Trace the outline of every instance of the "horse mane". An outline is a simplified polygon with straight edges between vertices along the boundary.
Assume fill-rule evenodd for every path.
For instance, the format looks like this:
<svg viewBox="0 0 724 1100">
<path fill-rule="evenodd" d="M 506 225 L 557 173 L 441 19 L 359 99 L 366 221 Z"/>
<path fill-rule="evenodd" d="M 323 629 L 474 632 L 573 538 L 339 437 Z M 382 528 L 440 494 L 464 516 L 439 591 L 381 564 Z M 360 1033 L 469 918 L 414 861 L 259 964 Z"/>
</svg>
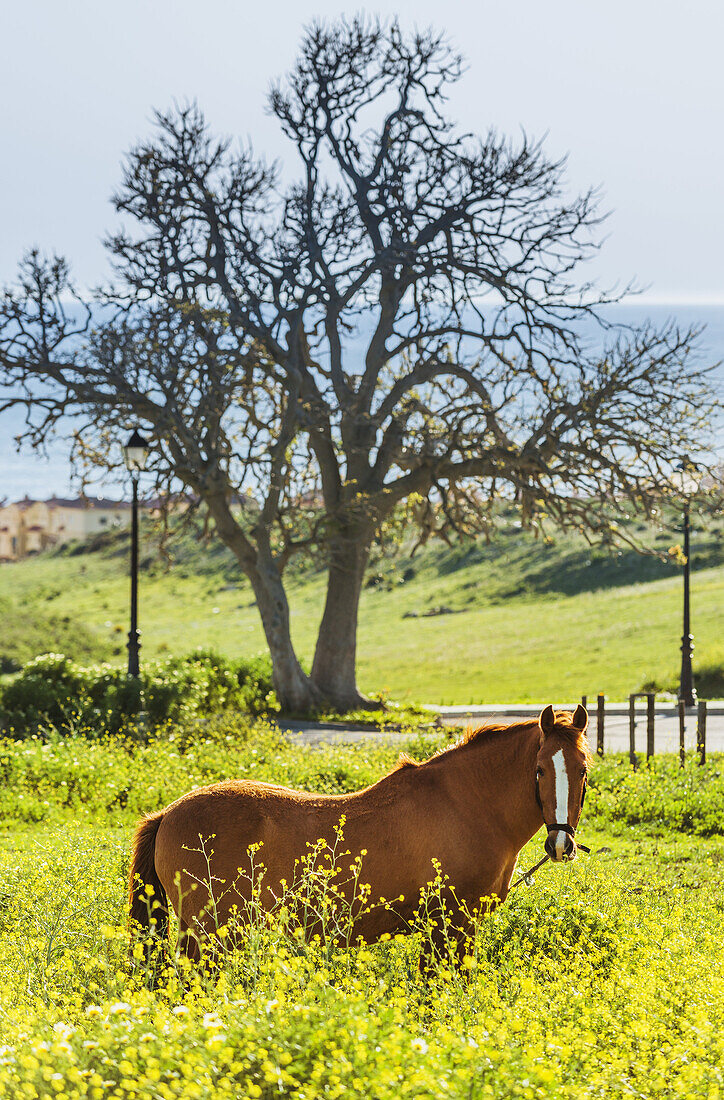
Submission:
<svg viewBox="0 0 724 1100">
<path fill-rule="evenodd" d="M 417 768 L 421 764 L 408 754 L 409 753 L 401 752 L 397 761 L 393 766 L 391 770 L 388 774 L 392 774 L 401 770 L 412 768 Z"/>
<path fill-rule="evenodd" d="M 499 737 L 512 735 L 538 726 L 538 718 L 508 724 L 496 723 L 489 723 L 476 727 L 469 726 L 457 740 L 440 748 L 425 761 L 417 761 L 406 753 L 401 753 L 399 758 L 391 773 L 406 769 L 420 767 L 424 764 L 470 745 L 482 742 L 492 742 Z M 587 765 L 591 764 L 592 756 L 585 732 L 577 729 L 572 723 L 573 715 L 567 711 L 556 711 L 555 731 L 572 744 L 583 754 Z"/>
</svg>

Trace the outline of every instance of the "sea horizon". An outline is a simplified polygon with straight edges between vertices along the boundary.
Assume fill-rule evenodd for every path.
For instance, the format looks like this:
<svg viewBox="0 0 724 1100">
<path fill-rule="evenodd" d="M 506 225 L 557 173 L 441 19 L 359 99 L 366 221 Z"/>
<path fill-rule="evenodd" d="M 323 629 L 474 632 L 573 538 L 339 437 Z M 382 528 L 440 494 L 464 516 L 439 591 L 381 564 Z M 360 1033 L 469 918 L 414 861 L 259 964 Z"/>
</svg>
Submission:
<svg viewBox="0 0 724 1100">
<path fill-rule="evenodd" d="M 18 454 L 13 439 L 23 431 L 24 411 L 17 409 L 0 413 L 0 468 L 2 475 L 0 486 L 0 504 L 29 497 L 33 499 L 45 500 L 53 496 L 73 497 L 79 494 L 80 481 L 71 479 L 69 422 L 66 436 L 62 432 L 48 443 L 45 456 L 24 446 Z M 610 316 L 625 310 L 629 323 L 634 313 L 639 324 L 649 319 L 660 324 L 671 318 L 684 326 L 700 323 L 705 327 L 700 340 L 701 354 L 719 365 L 715 377 L 717 388 L 724 393 L 724 302 L 682 300 L 671 302 L 631 298 L 606 308 Z M 127 488 L 124 476 L 99 478 L 90 491 L 94 494 L 122 499 Z M 724 456 L 724 433 L 720 429 L 713 443 L 713 449 Z"/>
</svg>

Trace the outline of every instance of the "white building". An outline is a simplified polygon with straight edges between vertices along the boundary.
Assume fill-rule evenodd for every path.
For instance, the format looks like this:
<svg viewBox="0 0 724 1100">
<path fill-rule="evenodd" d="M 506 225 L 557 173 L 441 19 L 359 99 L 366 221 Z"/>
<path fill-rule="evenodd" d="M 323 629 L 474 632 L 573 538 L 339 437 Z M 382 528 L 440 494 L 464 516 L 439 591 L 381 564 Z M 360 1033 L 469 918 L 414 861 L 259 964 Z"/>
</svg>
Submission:
<svg viewBox="0 0 724 1100">
<path fill-rule="evenodd" d="M 79 539 L 130 523 L 130 505 L 125 502 L 88 497 L 71 500 L 53 497 L 45 501 L 36 501 L 28 498 L 0 507 L 0 560 L 9 561 L 19 560 L 48 547 Z"/>
</svg>

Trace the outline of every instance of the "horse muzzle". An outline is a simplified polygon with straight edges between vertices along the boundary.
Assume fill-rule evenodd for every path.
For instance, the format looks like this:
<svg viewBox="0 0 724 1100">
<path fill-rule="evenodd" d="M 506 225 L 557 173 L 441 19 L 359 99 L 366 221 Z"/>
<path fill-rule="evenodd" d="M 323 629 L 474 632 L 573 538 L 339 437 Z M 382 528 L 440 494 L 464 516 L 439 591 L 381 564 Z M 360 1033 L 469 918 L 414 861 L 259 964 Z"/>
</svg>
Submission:
<svg viewBox="0 0 724 1100">
<path fill-rule="evenodd" d="M 543 848 L 552 862 L 562 862 L 571 861 L 577 857 L 577 847 L 574 837 L 566 830 L 558 829 L 554 826 L 549 831 Z"/>
</svg>

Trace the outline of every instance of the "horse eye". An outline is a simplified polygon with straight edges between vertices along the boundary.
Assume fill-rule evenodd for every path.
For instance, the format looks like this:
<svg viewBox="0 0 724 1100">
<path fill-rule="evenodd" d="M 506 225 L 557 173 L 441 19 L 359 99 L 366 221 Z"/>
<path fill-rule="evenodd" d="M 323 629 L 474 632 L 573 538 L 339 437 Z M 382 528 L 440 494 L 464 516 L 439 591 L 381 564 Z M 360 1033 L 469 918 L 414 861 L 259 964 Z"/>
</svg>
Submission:
<svg viewBox="0 0 724 1100">
<path fill-rule="evenodd" d="M 581 778 L 585 778 L 587 773 L 585 768 L 582 768 L 581 771 Z"/>
<path fill-rule="evenodd" d="M 538 766 L 536 772 L 536 776 L 540 778 L 543 774 L 543 768 L 540 766 Z"/>
</svg>

